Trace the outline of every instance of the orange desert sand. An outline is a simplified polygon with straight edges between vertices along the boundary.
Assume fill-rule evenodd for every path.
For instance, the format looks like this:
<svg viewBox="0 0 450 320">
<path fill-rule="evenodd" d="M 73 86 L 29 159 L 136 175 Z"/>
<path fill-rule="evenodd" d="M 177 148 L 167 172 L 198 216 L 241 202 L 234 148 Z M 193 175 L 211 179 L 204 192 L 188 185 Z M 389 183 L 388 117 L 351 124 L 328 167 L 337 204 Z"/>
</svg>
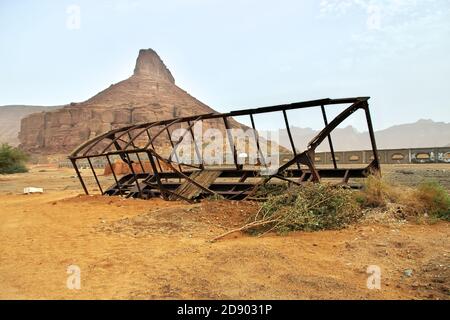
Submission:
<svg viewBox="0 0 450 320">
<path fill-rule="evenodd" d="M 450 284 L 450 224 L 443 222 L 429 225 L 394 221 L 388 222 L 365 222 L 340 231 L 326 231 L 313 233 L 299 232 L 283 236 L 274 234 L 258 237 L 241 234 L 233 234 L 214 243 L 207 241 L 230 229 L 240 226 L 257 210 L 258 204 L 253 202 L 205 201 L 195 204 L 158 200 L 139 200 L 110 197 L 80 195 L 81 189 L 72 169 L 59 169 L 49 166 L 34 166 L 29 173 L 0 176 L 0 299 L 285 299 L 448 299 Z M 381 269 L 381 290 L 369 290 L 366 285 L 368 265 L 378 265 Z M 75 264 L 81 268 L 81 290 L 67 289 L 67 267 Z M 448 168 L 444 165 L 425 169 L 419 166 L 407 167 L 428 172 L 449 175 Z M 28 186 L 44 187 L 44 194 L 23 195 L 21 190 Z M 398 169 L 388 168 L 393 174 Z"/>
</svg>

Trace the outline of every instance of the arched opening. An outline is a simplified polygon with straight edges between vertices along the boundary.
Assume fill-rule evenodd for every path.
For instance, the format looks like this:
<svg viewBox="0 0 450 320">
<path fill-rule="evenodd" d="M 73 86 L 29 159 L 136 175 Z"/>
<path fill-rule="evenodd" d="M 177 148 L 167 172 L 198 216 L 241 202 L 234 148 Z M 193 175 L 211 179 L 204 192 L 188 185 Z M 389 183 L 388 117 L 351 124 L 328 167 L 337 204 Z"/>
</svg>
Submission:
<svg viewBox="0 0 450 320">
<path fill-rule="evenodd" d="M 400 153 L 395 153 L 397 154 L 393 154 L 391 157 L 392 160 L 397 160 L 395 161 L 404 160 L 405 158 L 405 156 L 404 155 Z"/>
<path fill-rule="evenodd" d="M 429 160 L 430 158 L 430 154 L 428 153 L 420 153 L 416 154 L 416 159 L 423 160 Z"/>
</svg>

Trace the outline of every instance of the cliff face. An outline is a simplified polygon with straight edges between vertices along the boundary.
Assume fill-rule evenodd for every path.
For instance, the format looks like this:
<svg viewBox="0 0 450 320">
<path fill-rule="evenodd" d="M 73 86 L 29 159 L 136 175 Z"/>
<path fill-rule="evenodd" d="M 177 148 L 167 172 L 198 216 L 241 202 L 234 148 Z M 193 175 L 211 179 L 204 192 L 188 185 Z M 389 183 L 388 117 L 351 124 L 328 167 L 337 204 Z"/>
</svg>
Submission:
<svg viewBox="0 0 450 320">
<path fill-rule="evenodd" d="M 162 120 L 177 117 L 216 112 L 212 109 L 187 93 L 187 92 L 176 86 L 173 76 L 155 51 L 149 50 L 140 50 L 134 73 L 130 78 L 113 85 L 83 103 L 73 103 L 57 110 L 32 114 L 22 119 L 19 136 L 21 148 L 31 153 L 40 154 L 56 154 L 67 153 L 86 140 L 106 131 L 135 123 Z"/>
<path fill-rule="evenodd" d="M 49 111 L 54 109 L 61 108 L 59 106 L 51 107 L 36 106 L 22 105 L 8 105 L 4 106 L 0 106 L 0 143 L 7 143 L 13 146 L 17 146 L 20 142 L 18 138 L 18 133 L 20 130 L 21 119 L 31 114 L 43 111 Z"/>
</svg>

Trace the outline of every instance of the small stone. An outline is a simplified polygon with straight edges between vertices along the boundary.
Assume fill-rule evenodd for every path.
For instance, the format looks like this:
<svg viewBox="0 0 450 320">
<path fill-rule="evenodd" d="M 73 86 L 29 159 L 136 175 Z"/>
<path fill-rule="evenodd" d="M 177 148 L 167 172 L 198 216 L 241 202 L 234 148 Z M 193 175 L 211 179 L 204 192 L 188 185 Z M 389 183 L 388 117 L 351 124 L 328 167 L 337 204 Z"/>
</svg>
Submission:
<svg viewBox="0 0 450 320">
<path fill-rule="evenodd" d="M 411 277 L 413 274 L 413 270 L 411 269 L 405 269 L 404 272 L 403 272 L 406 277 Z"/>
</svg>

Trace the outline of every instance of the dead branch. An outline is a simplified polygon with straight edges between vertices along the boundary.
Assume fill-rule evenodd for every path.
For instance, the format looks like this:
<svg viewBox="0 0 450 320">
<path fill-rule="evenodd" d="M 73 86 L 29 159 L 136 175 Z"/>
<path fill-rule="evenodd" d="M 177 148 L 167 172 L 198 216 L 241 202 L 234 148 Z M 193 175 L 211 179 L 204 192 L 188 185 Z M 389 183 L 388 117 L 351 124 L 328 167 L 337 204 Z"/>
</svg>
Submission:
<svg viewBox="0 0 450 320">
<path fill-rule="evenodd" d="M 243 231 L 259 226 L 265 225 L 271 223 L 276 222 L 279 220 L 277 219 L 271 219 L 273 220 L 261 221 L 255 221 L 245 225 L 239 228 L 228 231 L 208 241 L 212 243 L 228 235 L 236 232 Z"/>
</svg>

